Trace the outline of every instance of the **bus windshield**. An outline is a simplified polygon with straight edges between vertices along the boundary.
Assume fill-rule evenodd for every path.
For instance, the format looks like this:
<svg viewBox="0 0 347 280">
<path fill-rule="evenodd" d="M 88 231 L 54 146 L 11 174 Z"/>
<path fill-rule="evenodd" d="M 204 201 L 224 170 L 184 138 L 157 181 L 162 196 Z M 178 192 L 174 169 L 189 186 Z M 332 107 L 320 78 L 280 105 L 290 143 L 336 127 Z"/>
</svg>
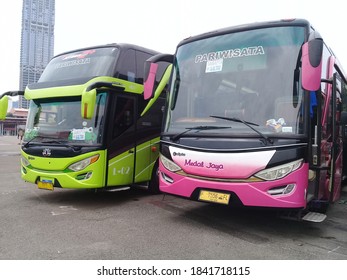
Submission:
<svg viewBox="0 0 347 280">
<path fill-rule="evenodd" d="M 226 134 L 291 135 L 305 134 L 303 115 L 305 108 L 303 94 L 299 78 L 300 52 L 304 40 L 305 28 L 297 26 L 286 27 L 275 27 L 245 31 L 206 38 L 183 44 L 178 48 L 174 64 L 171 89 L 167 115 L 164 130 L 164 135 L 177 135 L 191 127 L 211 126 L 224 127 L 224 129 L 209 129 L 191 130 L 183 135 L 191 133 L 208 134 Z"/>
<path fill-rule="evenodd" d="M 67 143 L 81 145 L 90 145 L 101 144 L 102 132 L 104 124 L 104 118 L 106 98 L 106 93 L 102 93 L 97 95 L 94 117 L 90 120 L 83 119 L 81 116 L 81 97 L 36 99 L 31 101 L 29 111 L 24 139 L 25 142 L 36 143 L 51 143 L 62 144 Z"/>
<path fill-rule="evenodd" d="M 107 47 L 101 48 L 89 49 L 60 55 L 52 59 L 46 67 L 38 82 L 41 83 L 46 82 L 84 78 L 90 78 L 98 76 L 114 76 L 113 70 L 116 59 L 119 53 L 119 49 L 115 47 Z"/>
</svg>

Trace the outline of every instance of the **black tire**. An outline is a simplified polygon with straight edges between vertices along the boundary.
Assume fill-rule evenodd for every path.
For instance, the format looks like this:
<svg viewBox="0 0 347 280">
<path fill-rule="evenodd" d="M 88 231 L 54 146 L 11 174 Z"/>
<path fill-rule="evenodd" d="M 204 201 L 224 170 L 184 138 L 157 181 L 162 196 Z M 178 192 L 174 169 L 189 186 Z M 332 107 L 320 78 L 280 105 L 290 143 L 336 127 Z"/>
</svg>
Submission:
<svg viewBox="0 0 347 280">
<path fill-rule="evenodd" d="M 157 161 L 154 166 L 152 172 L 151 180 L 150 181 L 148 187 L 148 191 L 152 194 L 158 194 L 160 193 L 159 184 L 159 166 L 158 161 Z"/>
<path fill-rule="evenodd" d="M 326 214 L 328 210 L 329 206 L 329 202 L 326 200 L 327 201 L 319 200 L 314 200 L 309 203 L 307 209 L 312 212 L 317 212 L 322 214 Z"/>
</svg>

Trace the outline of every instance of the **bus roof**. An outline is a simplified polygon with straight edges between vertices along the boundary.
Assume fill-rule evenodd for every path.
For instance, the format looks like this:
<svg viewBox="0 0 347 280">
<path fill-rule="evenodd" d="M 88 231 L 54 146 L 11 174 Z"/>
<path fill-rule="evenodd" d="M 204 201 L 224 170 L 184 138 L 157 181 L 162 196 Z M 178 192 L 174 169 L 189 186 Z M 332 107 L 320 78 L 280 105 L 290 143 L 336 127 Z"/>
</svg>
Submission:
<svg viewBox="0 0 347 280">
<path fill-rule="evenodd" d="M 228 27 L 211 31 L 197 35 L 193 36 L 187 38 L 182 40 L 178 45 L 178 47 L 181 45 L 191 42 L 211 37 L 225 34 L 230 33 L 244 31 L 254 29 L 258 29 L 266 27 L 273 27 L 287 25 L 285 24 L 291 25 L 306 26 L 310 26 L 310 24 L 307 20 L 303 19 L 283 19 L 281 20 L 271 21 L 257 22 Z"/>
<path fill-rule="evenodd" d="M 159 52 L 154 50 L 143 47 L 138 45 L 127 43 L 111 43 L 107 44 L 99 45 L 87 47 L 71 50 L 55 55 L 53 58 L 63 55 L 75 52 L 77 52 L 92 49 L 108 47 L 118 47 L 122 49 L 134 49 L 142 51 L 155 55 L 155 54 L 159 54 Z"/>
</svg>

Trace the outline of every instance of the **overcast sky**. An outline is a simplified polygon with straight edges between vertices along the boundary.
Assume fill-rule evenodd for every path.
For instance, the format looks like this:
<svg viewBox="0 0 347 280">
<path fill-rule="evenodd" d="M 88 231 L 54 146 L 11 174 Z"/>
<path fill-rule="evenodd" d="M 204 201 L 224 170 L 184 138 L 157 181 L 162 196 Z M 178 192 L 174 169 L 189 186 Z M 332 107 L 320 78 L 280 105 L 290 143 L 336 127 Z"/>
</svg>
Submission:
<svg viewBox="0 0 347 280">
<path fill-rule="evenodd" d="M 347 52 L 344 44 L 346 40 L 345 32 L 347 25 L 346 19 L 347 13 L 342 7 L 343 1 L 339 0 L 322 1 L 316 0 L 216 0 L 209 1 L 201 0 L 134 0 L 130 1 L 110 0 L 84 1 L 80 0 L 56 0 L 55 41 L 54 54 L 78 48 L 109 43 L 133 43 L 162 52 L 173 53 L 179 41 L 187 37 L 220 28 L 259 21 L 275 20 L 285 18 L 304 18 L 310 21 L 319 32 L 338 57 L 343 66 L 347 71 Z M 19 89 L 19 68 L 22 4 L 22 0 L 2 1 L 0 3 L 0 39 L 1 60 L 0 67 L 0 94 L 6 91 Z"/>
</svg>

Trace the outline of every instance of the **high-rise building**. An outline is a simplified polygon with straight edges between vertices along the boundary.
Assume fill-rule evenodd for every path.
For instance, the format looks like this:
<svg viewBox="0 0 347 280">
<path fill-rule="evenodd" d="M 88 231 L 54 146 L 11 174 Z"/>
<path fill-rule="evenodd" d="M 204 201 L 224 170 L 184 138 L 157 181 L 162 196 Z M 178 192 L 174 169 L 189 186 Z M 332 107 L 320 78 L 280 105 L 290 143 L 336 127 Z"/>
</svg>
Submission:
<svg viewBox="0 0 347 280">
<path fill-rule="evenodd" d="M 23 0 L 22 19 L 21 44 L 20 65 L 20 84 L 19 86 L 21 90 L 25 90 L 25 88 L 28 84 L 37 82 L 41 75 L 45 67 L 54 54 L 54 35 L 55 13 L 55 0 Z M 20 96 L 19 99 L 19 108 L 28 108 L 29 102 L 24 97 Z"/>
</svg>

